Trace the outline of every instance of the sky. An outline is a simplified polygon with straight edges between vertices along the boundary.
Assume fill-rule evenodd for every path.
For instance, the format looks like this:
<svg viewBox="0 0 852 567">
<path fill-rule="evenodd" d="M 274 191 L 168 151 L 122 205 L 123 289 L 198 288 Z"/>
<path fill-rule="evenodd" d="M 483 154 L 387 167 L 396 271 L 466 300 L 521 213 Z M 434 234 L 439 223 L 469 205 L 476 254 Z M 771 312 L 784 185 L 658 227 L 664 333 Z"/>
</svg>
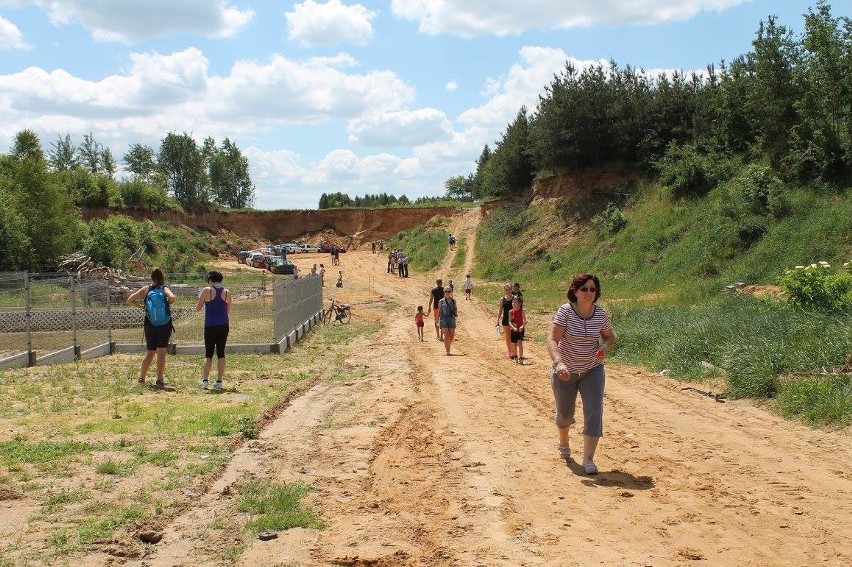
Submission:
<svg viewBox="0 0 852 567">
<path fill-rule="evenodd" d="M 475 172 L 475 162 L 487 143 L 492 149 L 523 105 L 532 113 L 546 86 L 571 62 L 578 67 L 613 61 L 651 72 L 703 70 L 748 52 L 760 22 L 772 15 L 798 37 L 803 29 L 803 17 L 817 0 L 343 0 L 0 0 L 0 152 L 7 154 L 18 131 L 35 130 L 46 152 L 67 134 L 77 146 L 87 133 L 114 153 L 122 179 L 122 158 L 132 144 L 142 143 L 157 150 L 167 133 L 189 134 L 199 142 L 210 136 L 219 144 L 228 137 L 249 161 L 257 209 L 316 209 L 322 193 L 344 192 L 352 197 L 382 193 L 415 198 L 444 195 L 446 179 Z M 834 0 L 833 16 L 852 16 L 851 0 Z"/>
</svg>

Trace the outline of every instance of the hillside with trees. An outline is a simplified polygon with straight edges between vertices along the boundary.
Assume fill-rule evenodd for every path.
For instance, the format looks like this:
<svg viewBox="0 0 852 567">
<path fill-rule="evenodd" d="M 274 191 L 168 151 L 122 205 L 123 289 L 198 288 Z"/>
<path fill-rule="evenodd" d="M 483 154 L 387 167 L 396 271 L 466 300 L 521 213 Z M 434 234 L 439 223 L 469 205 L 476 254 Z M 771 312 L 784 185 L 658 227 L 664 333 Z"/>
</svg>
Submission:
<svg viewBox="0 0 852 567">
<path fill-rule="evenodd" d="M 208 136 L 200 146 L 189 134 L 168 133 L 161 142 L 159 150 L 137 143 L 132 145 L 122 158 L 128 178 L 116 180 L 117 164 L 111 152 L 88 134 L 79 146 L 75 146 L 69 135 L 61 136 L 45 151 L 37 134 L 26 129 L 16 135 L 9 153 L 0 158 L 0 270 L 35 270 L 52 264 L 60 255 L 81 250 L 100 261 L 118 268 L 144 241 L 143 229 L 120 215 L 122 209 L 137 208 L 154 211 L 172 209 L 191 213 L 218 208 L 243 209 L 253 204 L 255 189 L 248 170 L 248 161 L 228 137 L 220 144 Z M 80 207 L 112 207 L 117 217 L 86 224 L 81 220 Z"/>
</svg>

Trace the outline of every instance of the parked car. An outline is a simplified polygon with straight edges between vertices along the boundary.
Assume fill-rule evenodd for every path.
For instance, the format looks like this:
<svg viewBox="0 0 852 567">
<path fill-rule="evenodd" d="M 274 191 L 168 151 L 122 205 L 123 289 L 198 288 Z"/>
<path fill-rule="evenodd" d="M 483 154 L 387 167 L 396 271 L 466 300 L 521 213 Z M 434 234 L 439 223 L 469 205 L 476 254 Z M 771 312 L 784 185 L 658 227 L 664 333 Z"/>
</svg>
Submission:
<svg viewBox="0 0 852 567">
<path fill-rule="evenodd" d="M 295 273 L 295 265 L 292 261 L 283 259 L 277 256 L 271 256 L 267 261 L 267 269 L 274 274 L 291 275 Z"/>
<path fill-rule="evenodd" d="M 253 251 L 249 250 L 240 250 L 237 255 L 238 263 L 242 264 L 246 264 L 247 262 L 247 258 L 251 255 Z"/>
<path fill-rule="evenodd" d="M 300 252 L 307 253 L 317 253 L 321 251 L 319 246 L 307 243 L 302 243 L 304 244 L 300 244 Z"/>
<path fill-rule="evenodd" d="M 273 256 L 260 252 L 253 253 L 248 259 L 246 264 L 256 268 L 266 268 L 266 259 Z"/>
<path fill-rule="evenodd" d="M 280 248 L 282 248 L 286 249 L 287 253 L 290 254 L 296 253 L 300 251 L 300 247 L 299 244 L 293 243 L 282 243 L 284 244 L 280 244 Z"/>
<path fill-rule="evenodd" d="M 319 247 L 319 252 L 324 253 L 330 253 L 333 249 L 335 245 L 332 243 L 324 242 Z M 338 247 L 341 253 L 345 253 L 347 248 L 342 247 Z"/>
</svg>

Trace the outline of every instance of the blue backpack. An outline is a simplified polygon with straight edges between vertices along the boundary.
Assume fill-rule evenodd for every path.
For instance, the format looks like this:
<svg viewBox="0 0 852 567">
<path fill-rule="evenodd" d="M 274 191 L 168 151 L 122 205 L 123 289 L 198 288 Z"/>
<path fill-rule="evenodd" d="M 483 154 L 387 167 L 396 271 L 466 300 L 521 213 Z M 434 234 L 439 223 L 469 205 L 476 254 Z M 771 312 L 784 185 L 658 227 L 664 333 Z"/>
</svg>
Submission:
<svg viewBox="0 0 852 567">
<path fill-rule="evenodd" d="M 171 320 L 170 310 L 166 296 L 164 292 L 163 286 L 158 285 L 150 287 L 146 297 L 145 306 L 145 310 L 146 316 L 151 324 L 155 326 L 160 326 L 168 324 Z"/>
</svg>

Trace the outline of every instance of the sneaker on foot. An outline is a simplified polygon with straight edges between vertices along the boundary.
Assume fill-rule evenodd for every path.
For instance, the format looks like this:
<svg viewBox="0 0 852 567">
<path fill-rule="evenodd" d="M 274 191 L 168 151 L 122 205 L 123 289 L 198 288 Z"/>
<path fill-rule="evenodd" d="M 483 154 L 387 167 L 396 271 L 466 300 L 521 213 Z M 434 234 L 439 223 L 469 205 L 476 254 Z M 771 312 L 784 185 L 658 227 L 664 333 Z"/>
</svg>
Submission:
<svg viewBox="0 0 852 567">
<path fill-rule="evenodd" d="M 204 379 L 199 382 L 199 387 L 202 389 L 207 389 L 208 387 L 208 380 Z"/>
<path fill-rule="evenodd" d="M 583 464 L 583 468 L 586 474 L 591 475 L 595 475 L 599 472 L 597 467 L 594 462 L 589 461 L 589 462 Z"/>
<path fill-rule="evenodd" d="M 216 381 L 213 386 L 213 389 L 216 390 L 222 390 L 222 382 L 220 381 Z"/>
</svg>

